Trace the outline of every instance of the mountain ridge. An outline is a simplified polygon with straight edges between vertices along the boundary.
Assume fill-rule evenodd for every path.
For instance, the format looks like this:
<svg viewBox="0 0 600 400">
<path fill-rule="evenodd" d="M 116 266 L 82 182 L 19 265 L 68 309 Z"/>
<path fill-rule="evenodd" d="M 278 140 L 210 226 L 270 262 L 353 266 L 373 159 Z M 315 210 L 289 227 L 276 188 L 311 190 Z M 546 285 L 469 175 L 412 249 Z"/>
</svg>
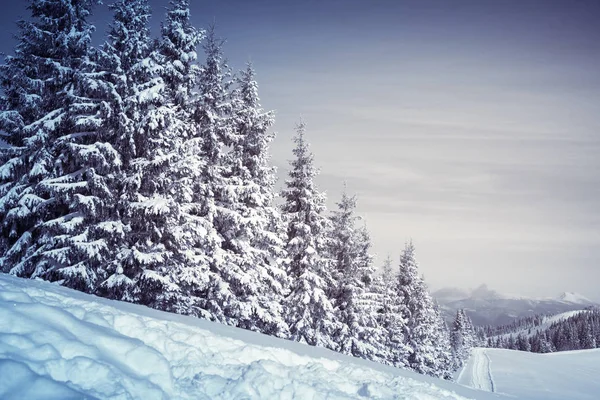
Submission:
<svg viewBox="0 0 600 400">
<path fill-rule="evenodd" d="M 518 318 L 540 314 L 548 315 L 583 309 L 585 307 L 599 304 L 576 292 L 564 292 L 553 298 L 531 298 L 504 294 L 489 288 L 485 283 L 473 289 L 468 290 L 456 288 L 442 288 L 432 293 L 447 321 L 452 321 L 458 309 L 465 309 L 475 325 L 501 325 L 509 323 Z"/>
</svg>

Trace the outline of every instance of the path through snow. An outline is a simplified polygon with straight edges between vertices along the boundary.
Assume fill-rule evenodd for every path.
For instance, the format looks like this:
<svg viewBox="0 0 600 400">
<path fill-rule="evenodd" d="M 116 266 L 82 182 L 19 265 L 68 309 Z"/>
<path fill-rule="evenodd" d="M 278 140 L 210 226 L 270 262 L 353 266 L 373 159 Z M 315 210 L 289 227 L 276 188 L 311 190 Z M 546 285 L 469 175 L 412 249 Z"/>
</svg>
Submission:
<svg viewBox="0 0 600 400">
<path fill-rule="evenodd" d="M 486 349 L 478 348 L 473 350 L 471 358 L 457 379 L 459 383 L 475 388 L 491 391 L 529 400 L 598 400 L 600 391 L 600 349 L 587 350 L 542 354 L 502 349 Z"/>
<path fill-rule="evenodd" d="M 464 385 L 489 392 L 495 392 L 493 376 L 491 369 L 491 361 L 486 349 L 482 348 L 474 348 L 472 352 L 471 356 L 458 378 L 458 382 Z"/>
</svg>

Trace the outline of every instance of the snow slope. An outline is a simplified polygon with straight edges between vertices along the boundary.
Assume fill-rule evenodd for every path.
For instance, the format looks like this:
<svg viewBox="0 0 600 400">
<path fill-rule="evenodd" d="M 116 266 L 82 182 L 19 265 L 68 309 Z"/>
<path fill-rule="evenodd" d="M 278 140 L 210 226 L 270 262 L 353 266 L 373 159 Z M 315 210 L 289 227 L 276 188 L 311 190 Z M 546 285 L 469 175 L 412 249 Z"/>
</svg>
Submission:
<svg viewBox="0 0 600 400">
<path fill-rule="evenodd" d="M 4 400 L 15 399 L 216 399 L 392 399 L 490 399 L 507 398 L 496 394 L 473 390 L 457 384 L 345 356 L 326 350 L 266 336 L 194 318 L 160 312 L 140 306 L 98 298 L 40 281 L 24 280 L 0 274 L 0 398 Z"/>
<path fill-rule="evenodd" d="M 541 354 L 500 349 L 490 349 L 478 348 L 473 350 L 472 356 L 458 378 L 458 382 L 471 387 L 510 395 L 520 399 L 541 400 L 597 400 L 600 395 L 600 349 Z"/>
<path fill-rule="evenodd" d="M 572 303 L 586 305 L 590 305 L 595 303 L 591 301 L 591 300 L 580 294 L 575 292 L 563 292 L 558 298 L 559 301 L 562 301 Z"/>
</svg>

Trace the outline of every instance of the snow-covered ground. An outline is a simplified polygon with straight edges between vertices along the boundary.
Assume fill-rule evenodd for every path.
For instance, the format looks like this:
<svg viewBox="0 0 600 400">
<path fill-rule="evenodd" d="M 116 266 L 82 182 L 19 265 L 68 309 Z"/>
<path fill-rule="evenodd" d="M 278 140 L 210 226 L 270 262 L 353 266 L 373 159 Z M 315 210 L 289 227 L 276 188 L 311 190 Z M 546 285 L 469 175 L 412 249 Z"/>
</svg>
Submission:
<svg viewBox="0 0 600 400">
<path fill-rule="evenodd" d="M 596 400 L 600 398 L 600 349 L 575 351 L 541 354 L 502 349 L 488 349 L 478 348 L 473 350 L 472 356 L 458 378 L 459 383 L 475 388 L 510 395 L 519 399 L 540 400 Z"/>
<path fill-rule="evenodd" d="M 311 347 L 193 318 L 160 312 L 140 306 L 98 298 L 44 282 L 20 279 L 0 274 L 0 398 L 4 400 L 15 399 L 146 399 L 464 399 L 497 399 L 506 397 L 492 393 L 473 390 L 457 384 L 423 376 L 410 372 L 340 355 L 324 349 Z"/>
</svg>

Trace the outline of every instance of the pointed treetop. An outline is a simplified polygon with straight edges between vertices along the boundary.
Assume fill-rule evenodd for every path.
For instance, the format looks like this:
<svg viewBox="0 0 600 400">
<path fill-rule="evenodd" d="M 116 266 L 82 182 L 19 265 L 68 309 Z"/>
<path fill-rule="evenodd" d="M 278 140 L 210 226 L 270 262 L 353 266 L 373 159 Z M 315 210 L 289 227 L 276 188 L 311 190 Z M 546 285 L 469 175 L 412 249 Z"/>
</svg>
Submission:
<svg viewBox="0 0 600 400">
<path fill-rule="evenodd" d="M 241 97 L 246 105 L 253 107 L 260 107 L 260 101 L 258 93 L 258 87 L 257 83 L 255 79 L 256 74 L 251 62 L 246 63 L 246 69 L 241 71 L 239 80 L 240 84 Z"/>
<path fill-rule="evenodd" d="M 223 53 L 222 49 L 227 40 L 217 36 L 216 30 L 216 26 L 213 22 L 208 28 L 206 32 L 205 43 L 204 41 L 203 47 L 207 55 L 208 59 L 214 58 L 219 60 L 223 59 Z"/>
<path fill-rule="evenodd" d="M 392 269 L 393 261 L 391 255 L 388 253 L 384 261 L 382 268 L 382 276 L 386 278 L 388 278 L 392 276 Z"/>
<path fill-rule="evenodd" d="M 410 265 L 416 265 L 415 254 L 415 247 L 411 238 L 405 243 L 405 247 L 401 255 L 401 265 L 407 266 Z"/>
<path fill-rule="evenodd" d="M 172 0 L 167 11 L 166 19 L 161 26 L 161 38 L 158 44 L 158 62 L 162 67 L 162 76 L 176 103 L 185 108 L 190 106 L 190 99 L 197 83 L 200 69 L 196 62 L 198 57 L 197 48 L 204 36 L 205 31 L 196 29 L 190 22 L 189 0 Z"/>
<path fill-rule="evenodd" d="M 295 131 L 296 129 L 296 134 L 293 140 L 296 146 L 293 150 L 293 154 L 296 156 L 296 160 L 291 161 L 291 164 L 295 166 L 306 166 L 305 173 L 311 178 L 317 175 L 318 171 L 314 169 L 313 165 L 313 161 L 314 157 L 310 150 L 310 145 L 305 139 L 306 126 L 305 122 L 301 120 L 300 122 L 296 124 Z"/>
<path fill-rule="evenodd" d="M 151 10 L 147 0 L 118 0 L 108 7 L 114 12 L 113 20 L 110 26 L 108 35 L 109 39 L 104 46 L 105 51 L 111 49 L 113 53 L 121 54 L 120 61 L 122 70 L 127 71 L 140 60 L 148 56 L 151 48 L 151 43 L 149 27 L 149 20 L 151 16 Z"/>
</svg>

